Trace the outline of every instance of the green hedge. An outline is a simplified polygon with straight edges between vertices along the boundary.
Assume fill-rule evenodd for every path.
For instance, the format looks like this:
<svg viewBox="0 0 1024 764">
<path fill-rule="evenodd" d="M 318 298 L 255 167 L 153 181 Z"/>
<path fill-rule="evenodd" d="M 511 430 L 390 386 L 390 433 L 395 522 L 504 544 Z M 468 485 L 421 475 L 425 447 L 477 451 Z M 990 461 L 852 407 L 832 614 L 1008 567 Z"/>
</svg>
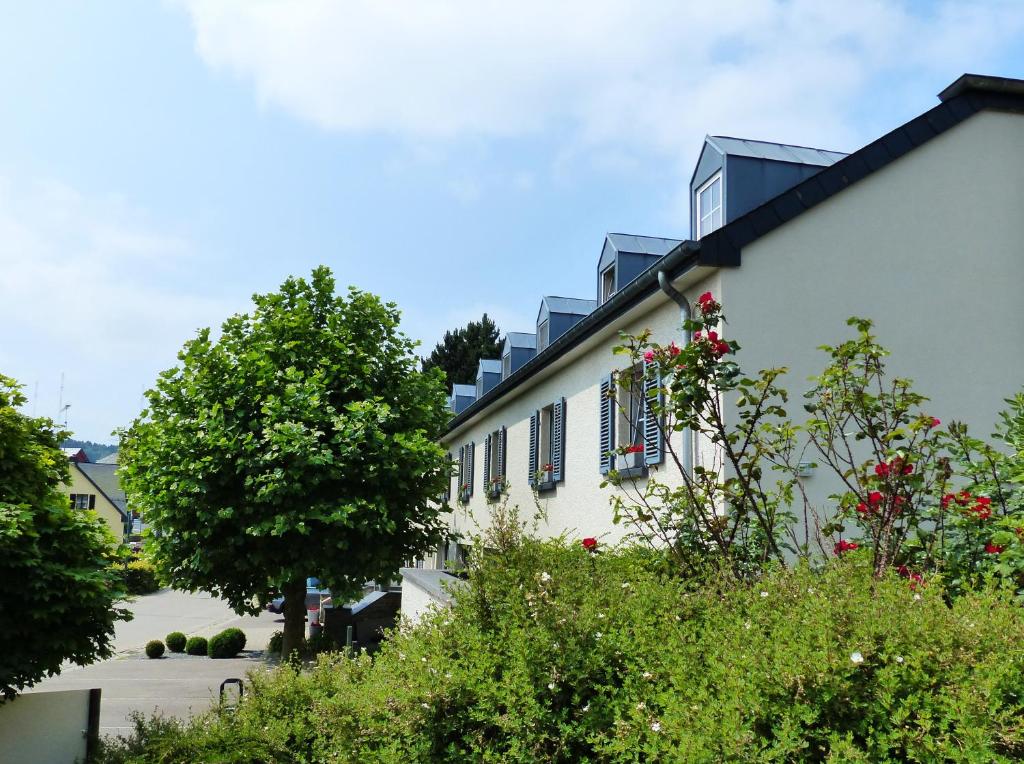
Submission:
<svg viewBox="0 0 1024 764">
<path fill-rule="evenodd" d="M 137 559 L 129 562 L 121 567 L 125 587 L 129 594 L 138 595 L 150 594 L 159 590 L 160 584 L 155 566 L 145 560 Z"/>
<path fill-rule="evenodd" d="M 243 631 L 237 628 L 229 628 L 217 634 L 209 640 L 208 649 L 209 658 L 222 659 L 235 657 L 245 647 L 246 637 Z"/>
<path fill-rule="evenodd" d="M 950 606 L 937 580 L 915 590 L 905 579 L 872 580 L 867 559 L 854 553 L 818 572 L 805 569 L 772 572 L 754 585 L 731 582 L 725 575 L 687 583 L 665 576 L 657 558 L 637 551 L 590 554 L 580 548 L 528 541 L 491 557 L 471 573 L 469 586 L 453 607 L 412 630 L 395 634 L 374 658 L 324 657 L 308 672 L 287 665 L 267 674 L 251 674 L 243 702 L 236 713 L 215 712 L 166 735 L 152 722 L 142 724 L 143 752 L 135 759 L 115 758 L 133 742 L 109 749 L 110 761 L 418 761 L 578 762 L 583 761 L 763 762 L 1018 761 L 1024 753 L 1024 614 L 1011 596 L 988 590 L 964 594 Z"/>
</svg>

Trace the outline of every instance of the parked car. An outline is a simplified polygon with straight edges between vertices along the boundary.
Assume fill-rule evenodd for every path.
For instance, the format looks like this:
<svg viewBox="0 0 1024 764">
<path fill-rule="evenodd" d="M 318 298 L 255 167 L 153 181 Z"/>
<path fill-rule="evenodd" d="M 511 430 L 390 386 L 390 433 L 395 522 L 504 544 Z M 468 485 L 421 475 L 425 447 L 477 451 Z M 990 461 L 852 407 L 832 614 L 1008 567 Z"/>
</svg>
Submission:
<svg viewBox="0 0 1024 764">
<path fill-rule="evenodd" d="M 319 579 L 312 577 L 307 579 L 307 585 L 305 601 L 306 609 L 320 606 L 323 599 L 331 597 L 330 589 L 320 588 L 320 584 Z M 265 609 L 272 613 L 279 614 L 283 613 L 284 596 L 278 596 L 265 605 Z"/>
</svg>

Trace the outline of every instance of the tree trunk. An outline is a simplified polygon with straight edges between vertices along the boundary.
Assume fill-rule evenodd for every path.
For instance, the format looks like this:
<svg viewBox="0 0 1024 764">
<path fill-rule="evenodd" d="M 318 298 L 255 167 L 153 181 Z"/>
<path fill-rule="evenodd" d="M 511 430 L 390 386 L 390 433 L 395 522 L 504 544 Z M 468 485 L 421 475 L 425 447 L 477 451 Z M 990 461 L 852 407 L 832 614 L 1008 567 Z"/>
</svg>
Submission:
<svg viewBox="0 0 1024 764">
<path fill-rule="evenodd" d="M 299 578 L 288 583 L 283 587 L 284 601 L 283 609 L 284 619 L 284 624 L 282 648 L 282 660 L 288 659 L 293 651 L 301 650 L 304 638 L 306 610 L 305 602 L 306 592 L 306 582 L 304 578 Z"/>
</svg>

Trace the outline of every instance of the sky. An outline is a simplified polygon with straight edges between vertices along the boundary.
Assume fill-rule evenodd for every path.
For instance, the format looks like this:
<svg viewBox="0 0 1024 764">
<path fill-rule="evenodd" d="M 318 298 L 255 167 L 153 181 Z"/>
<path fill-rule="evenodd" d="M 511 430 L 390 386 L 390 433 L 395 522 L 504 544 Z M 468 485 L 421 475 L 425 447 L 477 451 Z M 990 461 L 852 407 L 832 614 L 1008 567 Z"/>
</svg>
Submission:
<svg viewBox="0 0 1024 764">
<path fill-rule="evenodd" d="M 253 293 L 274 291 L 288 275 L 307 275 L 318 264 L 331 266 L 341 289 L 351 284 L 399 304 L 405 332 L 430 349 L 446 331 L 488 312 L 503 331 L 532 331 L 542 295 L 594 297 L 597 261 L 606 231 L 684 238 L 688 235 L 688 182 L 705 134 L 721 134 L 852 151 L 938 103 L 935 94 L 965 71 L 1024 78 L 1024 3 L 782 0 L 618 1 L 369 0 L 53 0 L 43 3 L 0 0 L 0 372 L 24 384 L 28 412 L 57 418 L 62 401 L 75 437 L 103 442 L 138 415 L 146 391 L 195 331 L 248 308 Z"/>
</svg>

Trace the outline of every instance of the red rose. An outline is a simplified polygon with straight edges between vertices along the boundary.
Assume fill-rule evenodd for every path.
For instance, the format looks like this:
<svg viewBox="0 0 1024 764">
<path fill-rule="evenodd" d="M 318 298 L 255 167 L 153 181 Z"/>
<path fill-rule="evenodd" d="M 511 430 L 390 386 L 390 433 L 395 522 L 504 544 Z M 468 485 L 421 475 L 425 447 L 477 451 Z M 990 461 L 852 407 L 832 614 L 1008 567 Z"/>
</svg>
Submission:
<svg viewBox="0 0 1024 764">
<path fill-rule="evenodd" d="M 718 341 L 715 345 L 715 351 L 716 355 L 721 356 L 728 353 L 731 349 L 727 342 L 723 341 Z"/>
<path fill-rule="evenodd" d="M 673 340 L 669 345 L 667 349 L 670 356 L 675 357 L 680 353 L 680 349 Z"/>
<path fill-rule="evenodd" d="M 888 463 L 883 462 L 876 465 L 874 469 L 875 474 L 880 477 L 884 477 L 889 476 L 890 468 Z"/>
<path fill-rule="evenodd" d="M 848 551 L 856 550 L 860 546 L 856 543 L 844 540 L 840 540 L 835 546 L 834 553 L 838 556 Z"/>
<path fill-rule="evenodd" d="M 698 303 L 702 305 L 707 303 L 714 302 L 713 296 L 711 292 L 707 291 L 698 297 Z"/>
<path fill-rule="evenodd" d="M 859 502 L 856 506 L 856 511 L 861 514 L 865 515 L 869 513 L 869 509 L 867 505 L 863 502 Z"/>
<path fill-rule="evenodd" d="M 941 424 L 941 420 L 935 417 L 932 417 L 930 427 L 934 428 L 940 425 Z"/>
<path fill-rule="evenodd" d="M 902 475 L 908 475 L 913 473 L 914 469 L 914 464 L 908 464 L 902 467 Z"/>
<path fill-rule="evenodd" d="M 877 505 L 881 503 L 883 498 L 882 494 L 878 491 L 871 491 L 868 495 L 868 502 L 872 505 Z"/>
<path fill-rule="evenodd" d="M 702 339 L 702 335 L 701 331 L 696 331 L 693 335 L 693 340 L 694 342 L 698 342 Z"/>
<path fill-rule="evenodd" d="M 588 537 L 581 540 L 581 542 L 583 547 L 589 552 L 593 551 L 597 548 L 598 542 L 596 538 Z"/>
<path fill-rule="evenodd" d="M 718 335 L 716 331 L 708 331 L 707 338 L 710 342 L 714 343 L 718 341 Z"/>
<path fill-rule="evenodd" d="M 649 363 L 654 361 L 654 350 L 647 350 L 644 354 L 644 360 Z"/>
<path fill-rule="evenodd" d="M 1005 550 L 1004 546 L 995 544 L 990 541 L 984 548 L 984 552 L 991 554 L 997 554 L 1001 553 Z"/>
</svg>

